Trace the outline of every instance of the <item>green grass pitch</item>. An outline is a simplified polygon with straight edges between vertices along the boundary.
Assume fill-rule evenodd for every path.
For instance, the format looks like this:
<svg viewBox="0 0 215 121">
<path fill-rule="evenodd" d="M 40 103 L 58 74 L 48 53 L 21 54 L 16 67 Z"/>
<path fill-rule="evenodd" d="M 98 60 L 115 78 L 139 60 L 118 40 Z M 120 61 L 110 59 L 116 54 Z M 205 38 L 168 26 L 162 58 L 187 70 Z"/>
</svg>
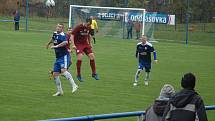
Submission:
<svg viewBox="0 0 215 121">
<path fill-rule="evenodd" d="M 164 42 L 153 43 L 154 47 L 156 48 L 159 62 L 152 65 L 151 81 L 148 87 L 143 85 L 143 77 L 140 78 L 140 85 L 133 87 L 132 85 L 137 67 L 137 61 L 135 58 L 136 41 L 123 40 L 106 37 L 97 37 L 97 44 L 93 47 L 96 57 L 97 71 L 101 79 L 97 81 L 92 78 L 89 62 L 86 56 L 83 61 L 82 70 L 82 75 L 85 81 L 82 83 L 76 81 L 79 86 L 79 90 L 72 95 L 68 80 L 61 78 L 64 91 L 64 96 L 58 97 L 51 97 L 56 90 L 53 80 L 49 80 L 47 75 L 48 69 L 52 68 L 54 60 L 54 55 L 53 50 L 49 50 L 45 49 L 45 45 L 52 33 L 17 32 L 0 30 L 1 40 L 0 55 L 1 59 L 0 66 L 0 121 L 30 121 L 44 119 L 74 117 L 79 116 L 112 113 L 135 111 L 145 110 L 159 94 L 161 87 L 167 83 L 172 84 L 178 91 L 180 88 L 180 80 L 182 75 L 187 72 L 192 72 L 196 74 L 198 79 L 196 89 L 203 98 L 206 105 L 210 105 L 215 104 L 215 100 L 213 92 L 215 92 L 214 83 L 215 61 L 215 51 L 214 46 L 198 45 L 188 45 L 187 48 L 184 44 Z M 73 64 L 70 70 L 74 78 L 76 74 L 75 65 L 76 57 L 73 53 Z M 136 117 L 129 117 L 131 118 L 109 119 L 112 121 L 136 121 Z M 207 111 L 209 121 L 215 121 L 214 111 Z"/>
</svg>

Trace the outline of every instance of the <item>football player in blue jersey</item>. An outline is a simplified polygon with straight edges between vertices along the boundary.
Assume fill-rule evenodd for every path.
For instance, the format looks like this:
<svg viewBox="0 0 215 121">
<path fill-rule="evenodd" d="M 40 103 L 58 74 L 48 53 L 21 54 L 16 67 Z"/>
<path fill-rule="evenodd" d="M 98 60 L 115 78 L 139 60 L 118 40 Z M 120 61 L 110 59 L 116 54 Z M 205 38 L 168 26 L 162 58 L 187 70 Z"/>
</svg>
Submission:
<svg viewBox="0 0 215 121">
<path fill-rule="evenodd" d="M 63 95 L 63 89 L 62 91 L 61 81 L 59 77 L 60 73 L 61 74 L 67 79 L 68 79 L 72 87 L 72 93 L 76 91 L 78 87 L 74 81 L 72 76 L 68 71 L 68 69 L 71 63 L 70 58 L 71 60 L 70 53 L 68 51 L 67 46 L 66 46 L 68 43 L 66 39 L 66 36 L 63 31 L 63 24 L 57 24 L 56 28 L 56 32 L 54 32 L 52 38 L 52 42 L 49 42 L 47 45 L 48 48 L 50 44 L 53 43 L 53 45 L 49 48 L 54 49 L 56 57 L 56 60 L 54 64 L 53 73 L 54 80 L 57 87 L 57 92 L 52 96 L 59 96 Z"/>
<path fill-rule="evenodd" d="M 147 40 L 147 37 L 144 35 L 142 35 L 141 40 L 140 38 L 141 42 L 137 44 L 136 51 L 136 58 L 138 58 L 138 61 L 139 63 L 137 71 L 135 75 L 135 81 L 133 85 L 136 86 L 138 82 L 139 75 L 140 73 L 143 69 L 144 68 L 146 73 L 144 83 L 146 85 L 148 85 L 148 82 L 150 79 L 151 62 L 151 53 L 153 52 L 154 57 L 154 61 L 157 63 L 156 51 L 155 50 L 151 43 L 150 44 Z"/>
</svg>

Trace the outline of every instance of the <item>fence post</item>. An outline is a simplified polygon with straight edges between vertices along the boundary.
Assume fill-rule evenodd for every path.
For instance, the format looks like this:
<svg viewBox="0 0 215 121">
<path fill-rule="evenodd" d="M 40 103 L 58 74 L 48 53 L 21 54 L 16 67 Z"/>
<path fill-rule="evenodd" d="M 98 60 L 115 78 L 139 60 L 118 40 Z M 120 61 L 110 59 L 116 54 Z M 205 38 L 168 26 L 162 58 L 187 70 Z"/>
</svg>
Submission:
<svg viewBox="0 0 215 121">
<path fill-rule="evenodd" d="M 28 32 L 28 20 L 29 8 L 29 4 L 28 0 L 26 0 L 26 32 Z"/>
</svg>

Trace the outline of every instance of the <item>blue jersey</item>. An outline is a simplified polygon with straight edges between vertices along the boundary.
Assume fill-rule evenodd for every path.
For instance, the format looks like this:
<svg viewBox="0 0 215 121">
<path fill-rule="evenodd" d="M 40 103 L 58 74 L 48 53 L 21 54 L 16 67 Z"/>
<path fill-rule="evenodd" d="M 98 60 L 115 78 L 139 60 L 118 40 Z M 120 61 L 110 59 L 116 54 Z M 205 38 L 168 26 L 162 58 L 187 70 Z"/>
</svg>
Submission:
<svg viewBox="0 0 215 121">
<path fill-rule="evenodd" d="M 54 32 L 52 38 L 54 46 L 55 45 L 57 45 L 65 41 L 66 41 L 66 37 L 64 33 L 62 32 L 60 33 Z M 55 48 L 55 52 L 56 58 L 59 58 L 64 56 L 70 53 L 67 51 L 66 44 L 65 46 L 57 48 Z"/>
<path fill-rule="evenodd" d="M 154 49 L 151 43 L 147 42 L 144 44 L 141 42 L 137 44 L 136 53 L 136 57 L 139 57 L 139 62 L 151 63 L 151 52 L 155 51 L 154 50 Z"/>
</svg>

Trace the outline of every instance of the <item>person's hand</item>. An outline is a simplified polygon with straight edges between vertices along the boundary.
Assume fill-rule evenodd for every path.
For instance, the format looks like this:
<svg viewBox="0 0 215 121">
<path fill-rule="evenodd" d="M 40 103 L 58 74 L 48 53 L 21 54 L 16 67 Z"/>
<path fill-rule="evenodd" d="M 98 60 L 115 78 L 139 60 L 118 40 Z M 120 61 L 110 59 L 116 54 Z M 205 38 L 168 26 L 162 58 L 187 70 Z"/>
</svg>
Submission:
<svg viewBox="0 0 215 121">
<path fill-rule="evenodd" d="M 159 60 L 154 60 L 157 65 L 158 61 Z"/>
<path fill-rule="evenodd" d="M 58 48 L 58 45 L 56 45 L 54 46 L 49 47 L 52 49 Z"/>
<path fill-rule="evenodd" d="M 98 30 L 96 30 L 96 33 L 98 33 Z"/>
</svg>

